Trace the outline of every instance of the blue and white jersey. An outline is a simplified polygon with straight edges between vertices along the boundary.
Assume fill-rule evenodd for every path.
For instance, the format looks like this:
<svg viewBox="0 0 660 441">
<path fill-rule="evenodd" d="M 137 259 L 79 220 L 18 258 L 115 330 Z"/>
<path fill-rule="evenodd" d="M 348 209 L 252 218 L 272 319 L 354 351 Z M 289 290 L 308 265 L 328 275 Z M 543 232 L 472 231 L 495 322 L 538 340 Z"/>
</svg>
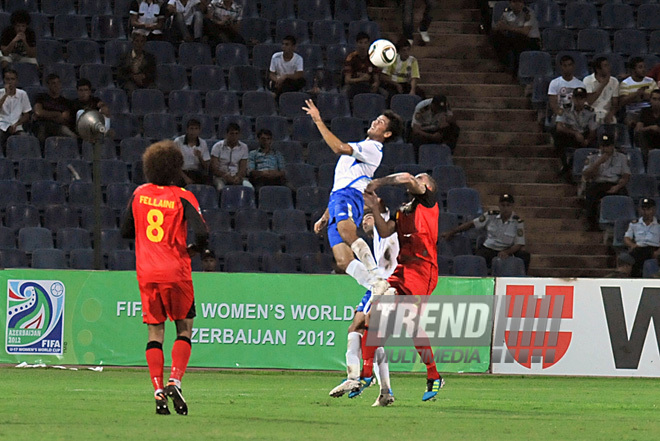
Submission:
<svg viewBox="0 0 660 441">
<path fill-rule="evenodd" d="M 398 240 L 398 236 L 396 232 L 385 238 L 381 238 L 378 233 L 377 229 L 374 225 L 373 232 L 373 238 L 374 256 L 377 263 L 379 275 L 386 280 L 393 273 L 397 265 L 397 258 L 400 249 Z M 386 212 L 381 214 L 387 222 L 390 218 L 389 208 Z"/>
<path fill-rule="evenodd" d="M 374 173 L 380 164 L 382 157 L 383 144 L 377 141 L 369 139 L 355 143 L 347 143 L 353 150 L 352 155 L 341 155 L 336 166 L 334 176 L 334 182 L 332 192 L 347 188 L 353 188 L 363 193 L 368 184 L 372 179 Z"/>
</svg>

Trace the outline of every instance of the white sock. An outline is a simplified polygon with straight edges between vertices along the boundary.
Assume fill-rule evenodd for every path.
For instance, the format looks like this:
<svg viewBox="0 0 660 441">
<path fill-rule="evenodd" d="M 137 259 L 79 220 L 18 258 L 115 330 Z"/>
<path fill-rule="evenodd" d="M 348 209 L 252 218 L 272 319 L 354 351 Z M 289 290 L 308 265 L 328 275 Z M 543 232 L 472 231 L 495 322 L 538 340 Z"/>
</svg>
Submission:
<svg viewBox="0 0 660 441">
<path fill-rule="evenodd" d="M 381 391 L 389 391 L 391 388 L 389 371 L 389 367 L 386 355 L 383 347 L 378 347 L 375 353 L 374 368 L 378 365 L 379 375 L 380 373 L 379 383 L 381 386 Z"/>
<path fill-rule="evenodd" d="M 347 378 L 350 379 L 355 380 L 359 379 L 360 373 L 360 359 L 361 341 L 362 335 L 358 332 L 351 332 L 348 334 L 346 358 L 347 374 Z"/>
<path fill-rule="evenodd" d="M 370 289 L 373 282 L 372 281 L 373 277 L 365 267 L 360 260 L 354 259 L 349 264 L 346 269 L 346 273 L 353 277 L 359 284 L 367 289 Z"/>
<path fill-rule="evenodd" d="M 358 238 L 351 246 L 351 248 L 355 254 L 369 272 L 373 273 L 377 268 L 375 260 L 368 245 L 362 238 Z"/>
</svg>

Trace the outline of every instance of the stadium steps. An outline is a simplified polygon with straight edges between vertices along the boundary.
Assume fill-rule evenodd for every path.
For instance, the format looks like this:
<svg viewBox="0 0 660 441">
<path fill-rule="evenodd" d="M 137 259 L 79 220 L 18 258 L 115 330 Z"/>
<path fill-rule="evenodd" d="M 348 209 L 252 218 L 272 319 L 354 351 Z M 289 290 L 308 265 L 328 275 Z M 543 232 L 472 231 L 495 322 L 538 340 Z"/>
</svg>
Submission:
<svg viewBox="0 0 660 441">
<path fill-rule="evenodd" d="M 510 121 L 497 120 L 493 121 L 475 120 L 464 120 L 462 122 L 461 129 L 468 131 L 473 131 L 477 130 L 482 131 L 487 131 L 502 132 L 506 131 L 532 133 L 543 133 L 542 128 L 535 124 L 528 126 L 527 124 L 511 125 Z"/>
<path fill-rule="evenodd" d="M 463 167 L 464 169 L 479 170 L 487 170 L 495 168 L 499 171 L 503 169 L 507 170 L 524 171 L 549 171 L 556 172 L 556 160 L 553 158 L 524 158 L 524 161 L 520 158 L 500 157 L 496 158 L 486 157 L 455 157 L 454 164 Z"/>
<path fill-rule="evenodd" d="M 512 120 L 532 122 L 537 120 L 537 111 L 529 109 L 514 109 L 498 110 L 498 112 L 493 112 L 489 110 L 460 108 L 453 107 L 452 109 L 455 117 L 459 120 L 467 122 L 480 121 L 496 121 L 501 122 L 504 117 L 507 120 Z"/>
<path fill-rule="evenodd" d="M 504 155 L 520 158 L 523 157 L 530 157 L 534 155 L 537 157 L 553 157 L 555 150 L 552 146 L 548 145 L 531 146 L 519 145 L 502 145 L 492 144 L 488 145 L 478 144 L 462 144 L 459 138 L 459 144 L 454 153 L 454 162 L 460 161 L 461 157 L 466 158 L 469 167 L 469 160 L 471 156 L 467 156 L 468 154 L 480 157 L 487 156 L 491 156 L 495 159 Z"/>
</svg>

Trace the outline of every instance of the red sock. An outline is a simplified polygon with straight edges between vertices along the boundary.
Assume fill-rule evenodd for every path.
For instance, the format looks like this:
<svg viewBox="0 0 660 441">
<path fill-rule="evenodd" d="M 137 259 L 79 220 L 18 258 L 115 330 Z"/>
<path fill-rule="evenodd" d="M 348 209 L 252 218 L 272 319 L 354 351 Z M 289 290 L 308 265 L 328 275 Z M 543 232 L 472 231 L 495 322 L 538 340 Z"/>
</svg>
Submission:
<svg viewBox="0 0 660 441">
<path fill-rule="evenodd" d="M 430 346 L 415 346 L 419 355 L 426 366 L 427 372 L 427 378 L 430 379 L 435 380 L 440 378 L 439 374 L 437 370 L 432 349 Z"/>
<path fill-rule="evenodd" d="M 163 388 L 163 373 L 164 357 L 162 349 L 162 343 L 154 341 L 150 341 L 147 345 L 146 352 L 146 358 L 152 383 L 155 391 Z"/>
<path fill-rule="evenodd" d="M 170 379 L 181 380 L 185 372 L 191 353 L 191 341 L 186 337 L 177 337 L 172 348 L 172 365 Z"/>
<path fill-rule="evenodd" d="M 373 360 L 378 346 L 367 346 L 367 340 L 368 332 L 366 329 L 361 341 L 362 347 L 362 356 L 363 360 L 362 377 L 369 377 L 373 376 Z"/>
</svg>

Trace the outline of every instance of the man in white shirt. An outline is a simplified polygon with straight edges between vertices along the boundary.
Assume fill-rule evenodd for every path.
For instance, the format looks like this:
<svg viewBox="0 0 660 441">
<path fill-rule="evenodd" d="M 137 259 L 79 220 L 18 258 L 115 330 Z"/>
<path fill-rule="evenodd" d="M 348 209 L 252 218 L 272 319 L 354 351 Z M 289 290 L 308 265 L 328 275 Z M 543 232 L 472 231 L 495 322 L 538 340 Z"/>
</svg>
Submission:
<svg viewBox="0 0 660 441">
<path fill-rule="evenodd" d="M 140 29 L 145 31 L 148 39 L 160 39 L 163 33 L 162 31 L 164 23 L 164 15 L 160 3 L 154 0 L 133 0 L 130 5 L 129 18 L 129 23 L 132 29 Z"/>
<path fill-rule="evenodd" d="M 573 90 L 579 87 L 585 88 L 584 82 L 574 77 L 574 72 L 575 66 L 574 59 L 569 55 L 563 55 L 560 60 L 560 64 L 561 76 L 554 79 L 550 82 L 548 90 L 548 104 L 554 116 L 563 115 L 564 110 L 571 107 L 572 103 L 571 99 Z"/>
<path fill-rule="evenodd" d="M 213 145 L 211 153 L 211 172 L 214 177 L 214 182 L 218 191 L 222 190 L 226 185 L 241 185 L 253 188 L 253 186 L 246 177 L 247 175 L 247 165 L 249 154 L 249 150 L 247 145 L 239 140 L 240 136 L 240 126 L 235 123 L 230 123 L 227 127 L 225 139 L 220 141 Z"/>
<path fill-rule="evenodd" d="M 591 105 L 596 116 L 596 122 L 599 124 L 616 124 L 616 119 L 615 114 L 618 108 L 619 94 L 619 83 L 617 79 L 611 75 L 611 69 L 609 61 L 606 57 L 598 57 L 593 61 L 594 73 L 584 78 L 583 81 L 588 94 L 587 103 Z"/>
<path fill-rule="evenodd" d="M 294 36 L 289 35 L 284 37 L 282 44 L 282 51 L 274 53 L 272 57 L 269 70 L 270 88 L 275 93 L 277 99 L 283 92 L 293 92 L 301 90 L 305 85 L 305 81 L 303 69 L 303 60 L 301 56 L 295 52 L 296 44 L 296 40 Z"/>
<path fill-rule="evenodd" d="M 656 83 L 652 78 L 645 76 L 646 71 L 645 60 L 641 57 L 633 57 L 630 61 L 628 66 L 632 74 L 623 80 L 619 86 L 620 106 L 625 107 L 626 117 L 626 124 L 630 126 L 634 126 L 638 120 L 641 110 L 646 107 L 651 107 L 649 102 L 651 92 L 658 88 Z"/>
<path fill-rule="evenodd" d="M 181 173 L 181 186 L 192 184 L 209 184 L 208 174 L 210 161 L 210 156 L 206 141 L 198 137 L 201 131 L 201 124 L 199 120 L 192 118 L 187 121 L 186 134 L 175 138 L 174 142 L 181 151 L 183 156 L 184 161 Z"/>
<path fill-rule="evenodd" d="M 0 145 L 5 153 L 8 136 L 24 134 L 22 124 L 28 122 L 30 113 L 32 110 L 27 93 L 23 90 L 17 89 L 18 75 L 16 71 L 12 69 L 6 69 L 3 76 L 5 88 L 0 89 Z"/>
<path fill-rule="evenodd" d="M 624 243 L 628 249 L 628 253 L 635 259 L 630 276 L 633 277 L 642 277 L 644 261 L 648 259 L 657 259 L 660 252 L 660 226 L 655 216 L 656 210 L 656 203 L 654 199 L 650 198 L 643 198 L 640 202 L 641 217 L 632 221 L 624 236 Z"/>
<path fill-rule="evenodd" d="M 203 34 L 203 16 L 204 4 L 201 3 L 201 0 L 169 0 L 167 7 L 168 13 L 173 16 L 171 28 L 176 40 L 182 40 L 186 42 L 196 41 L 200 41 Z"/>
<path fill-rule="evenodd" d="M 234 43 L 245 44 L 245 39 L 239 34 L 243 10 L 242 6 L 233 0 L 212 0 L 206 9 L 206 14 L 204 18 L 204 35 L 209 39 L 209 44 L 213 47 L 220 43 Z"/>
</svg>

